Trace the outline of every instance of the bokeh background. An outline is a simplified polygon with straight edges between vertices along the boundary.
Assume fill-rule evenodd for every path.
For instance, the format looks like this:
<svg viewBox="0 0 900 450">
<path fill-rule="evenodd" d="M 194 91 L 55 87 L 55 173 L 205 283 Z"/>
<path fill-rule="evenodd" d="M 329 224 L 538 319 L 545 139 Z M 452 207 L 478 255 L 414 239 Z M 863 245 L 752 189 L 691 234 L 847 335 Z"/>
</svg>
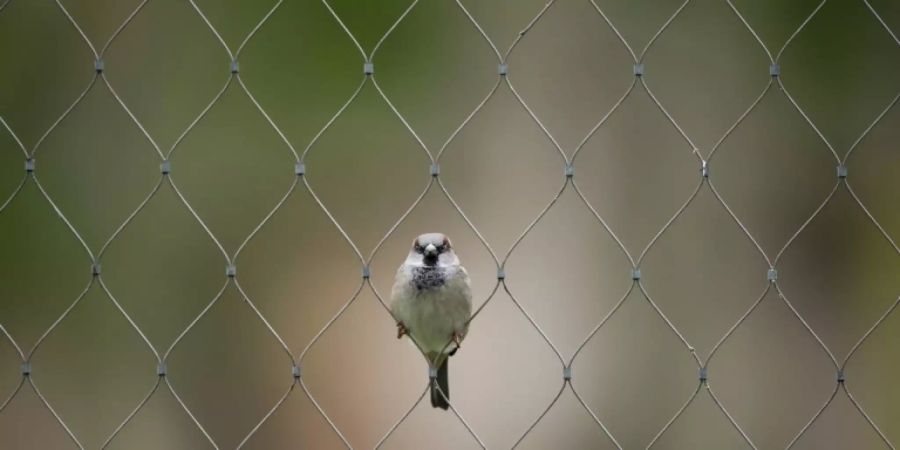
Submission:
<svg viewBox="0 0 900 450">
<path fill-rule="evenodd" d="M 33 382 L 85 448 L 98 448 L 157 382 L 155 355 L 110 299 L 114 297 L 161 355 L 221 290 L 223 294 L 169 354 L 168 381 L 220 449 L 235 448 L 292 385 L 291 360 L 224 271 L 226 258 L 166 180 L 102 254 L 100 279 L 91 283 L 91 258 L 30 177 L 0 213 L 0 323 L 26 353 L 85 289 L 80 301 L 32 354 Z M 765 279 L 769 264 L 705 183 L 693 200 L 647 252 L 641 264 L 643 288 L 702 359 L 765 291 L 762 302 L 709 360 L 709 383 L 724 406 L 759 449 L 784 448 L 836 390 L 835 369 L 827 354 Z M 174 147 L 171 179 L 230 256 L 295 183 L 294 156 L 230 74 L 228 53 L 187 0 L 150 0 L 106 50 L 104 76 L 164 154 Z M 489 448 L 511 448 L 563 386 L 560 360 L 512 300 L 519 302 L 567 360 L 632 285 L 630 261 L 570 185 L 508 257 L 506 286 L 490 298 L 450 367 L 452 403 Z M 869 0 L 884 26 L 861 0 L 826 1 L 780 56 L 783 84 L 841 158 L 900 91 L 900 46 L 885 27 L 900 31 L 900 2 Z M 839 361 L 900 296 L 900 255 L 842 184 L 777 261 L 779 288 Z M 709 161 L 711 182 L 770 259 L 774 257 L 827 197 L 836 183 L 833 153 L 775 84 Z M 94 255 L 160 181 L 159 154 L 100 78 L 36 150 L 36 177 Z M 574 158 L 575 183 L 635 259 L 701 183 L 698 157 L 639 84 Z M 440 181 L 500 258 L 565 184 L 564 159 L 504 83 L 440 155 Z M 360 287 L 361 260 L 301 182 L 235 259 L 239 285 L 296 357 Z M 308 184 L 365 257 L 428 185 L 430 158 L 370 82 L 305 156 Z M 645 82 L 705 157 L 770 82 L 767 54 L 725 1 L 693 0 L 645 54 Z M 574 360 L 572 385 L 624 448 L 645 448 L 699 386 L 692 354 L 636 287 Z M 458 5 L 450 0 L 422 0 L 392 32 L 374 55 L 376 81 L 434 156 L 498 81 L 496 55 Z M 568 156 L 632 84 L 632 57 L 589 1 L 560 0 L 532 27 L 509 57 L 510 80 Z M 426 365 L 413 346 L 395 338 L 394 322 L 367 285 L 301 361 L 305 386 L 355 449 L 371 448 L 415 402 L 426 386 Z M 320 1 L 287 0 L 245 46 L 239 58 L 241 80 L 300 154 L 364 79 L 360 51 Z M 0 114 L 29 151 L 95 77 L 92 51 L 53 0 L 11 0 L 0 11 Z M 472 278 L 476 305 L 485 303 L 496 284 L 496 262 L 436 184 L 371 259 L 371 284 L 386 300 L 395 270 L 416 234 L 433 230 L 449 234 Z M 900 444 L 900 313 L 888 316 L 846 363 L 847 388 L 889 440 Z M 846 159 L 849 185 L 895 243 L 900 235 L 900 107 L 893 107 Z M 199 449 L 212 447 L 164 384 L 107 447 L 118 449 Z M 345 446 L 301 389 L 295 388 L 243 448 L 341 448 Z M 77 447 L 27 383 L 0 412 L 0 449 L 68 449 Z M 568 388 L 518 448 L 606 449 L 615 447 Z M 653 447 L 663 449 L 749 448 L 704 388 Z M 841 389 L 794 449 L 879 449 L 887 447 Z M 432 409 L 425 399 L 384 443 L 384 448 L 462 449 L 479 447 L 453 413 Z M 821 2 L 817 1 L 743 0 L 733 2 L 774 55 Z M 596 0 L 635 51 L 643 48 L 682 2 L 666 0 Z M 368 53 L 410 4 L 404 0 L 331 0 L 335 12 Z M 544 6 L 543 0 L 462 1 L 501 52 Z M 270 1 L 195 0 L 227 45 L 234 51 L 273 6 Z M 98 50 L 136 7 L 137 0 L 60 0 Z M 0 130 L 0 199 L 5 202 L 22 180 L 24 154 L 6 129 Z M 20 357 L 6 337 L 0 339 L 0 401 L 21 383 Z M 182 140 L 180 136 L 227 83 L 221 98 Z"/>
</svg>

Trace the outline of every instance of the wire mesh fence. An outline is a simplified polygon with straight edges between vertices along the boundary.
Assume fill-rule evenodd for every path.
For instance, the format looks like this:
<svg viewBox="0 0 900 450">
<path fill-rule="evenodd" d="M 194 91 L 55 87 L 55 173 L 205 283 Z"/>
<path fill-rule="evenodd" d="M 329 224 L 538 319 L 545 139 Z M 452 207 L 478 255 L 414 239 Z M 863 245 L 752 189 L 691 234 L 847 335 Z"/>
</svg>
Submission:
<svg viewBox="0 0 900 450">
<path fill-rule="evenodd" d="M 178 435 L 147 437 L 135 442 L 122 436 L 148 413 L 154 400 L 169 396 L 188 419 L 190 434 L 199 432 L 203 443 L 212 448 L 293 448 L 297 444 L 288 439 L 258 442 L 267 427 L 292 399 L 305 398 L 315 421 L 305 424 L 292 424 L 302 430 L 314 429 L 313 433 L 321 436 L 326 429 L 330 435 L 330 445 L 321 440 L 308 445 L 317 448 L 332 445 L 338 448 L 390 448 L 398 445 L 398 432 L 411 421 L 421 424 L 414 416 L 430 386 L 423 363 L 421 373 L 381 377 L 372 383 L 420 383 L 413 399 L 399 401 L 386 419 L 376 404 L 354 419 L 336 419 L 335 408 L 342 414 L 352 411 L 347 406 L 329 408 L 316 387 L 308 385 L 308 373 L 318 370 L 316 362 L 309 362 L 329 334 L 347 334 L 345 339 L 364 341 L 372 338 L 365 334 L 374 328 L 340 328 L 341 322 L 359 324 L 359 318 L 349 318 L 355 305 L 367 303 L 381 306 L 364 312 L 372 317 L 377 313 L 379 323 L 392 323 L 384 285 L 391 279 L 393 267 L 402 260 L 394 257 L 406 252 L 407 238 L 422 230 L 409 230 L 411 218 L 424 209 L 432 224 L 457 222 L 456 229 L 468 233 L 470 256 L 479 251 L 485 263 L 476 262 L 476 271 L 470 267 L 474 279 L 480 279 L 476 294 L 483 294 L 477 299 L 471 327 L 475 330 L 491 328 L 494 319 L 487 319 L 482 313 L 498 303 L 507 304 L 503 313 L 524 320 L 530 337 L 521 341 L 542 348 L 533 351 L 546 353 L 541 360 L 542 370 L 553 370 L 557 381 L 552 385 L 542 387 L 550 390 L 537 400 L 526 395 L 538 407 L 527 410 L 526 419 L 510 426 L 469 419 L 473 412 L 467 396 L 459 402 L 450 400 L 452 417 L 455 418 L 458 440 L 463 433 L 467 440 L 434 444 L 434 447 L 521 448 L 554 442 L 568 448 L 581 448 L 585 442 L 592 448 L 822 448 L 823 442 L 809 437 L 839 402 L 849 402 L 838 414 L 837 423 L 860 422 L 868 440 L 852 443 L 857 448 L 895 448 L 900 417 L 896 402 L 871 415 L 865 401 L 859 401 L 855 395 L 853 379 L 862 373 L 847 368 L 871 338 L 884 330 L 899 302 L 897 287 L 899 248 L 884 217 L 869 207 L 865 195 L 857 195 L 850 158 L 879 130 L 897 128 L 896 103 L 900 98 L 895 82 L 890 96 L 873 96 L 880 107 L 870 118 L 862 111 L 855 115 L 865 126 L 845 146 L 841 139 L 829 138 L 828 130 L 819 126 L 806 105 L 791 92 L 804 89 L 803 86 L 783 82 L 782 71 L 789 77 L 783 56 L 836 1 L 823 0 L 804 8 L 800 20 L 777 46 L 767 43 L 763 36 L 771 30 L 759 31 L 760 27 L 747 17 L 753 6 L 727 0 L 715 3 L 725 9 L 746 39 L 753 39 L 755 59 L 762 62 L 750 76 L 761 88 L 754 91 L 751 102 L 740 105 L 739 113 L 731 118 L 724 111 L 715 111 L 717 116 L 692 119 L 688 127 L 675 111 L 679 106 L 666 101 L 653 84 L 668 77 L 664 70 L 656 71 L 652 50 L 663 44 L 667 32 L 682 21 L 691 9 L 709 6 L 703 2 L 686 0 L 666 9 L 663 16 L 659 6 L 647 14 L 660 16 L 644 46 L 637 46 L 609 11 L 617 7 L 593 0 L 582 2 L 582 18 L 613 37 L 611 46 L 626 56 L 618 59 L 601 57 L 597 67 L 563 69 L 575 73 L 608 69 L 627 76 L 627 84 L 609 96 L 608 106 L 598 116 L 582 115 L 578 120 L 591 123 L 578 138 L 563 137 L 548 123 L 565 120 L 540 109 L 521 86 L 544 83 L 553 85 L 548 90 L 559 90 L 564 98 L 565 86 L 539 79 L 516 82 L 519 74 L 540 69 L 540 61 L 516 64 L 516 55 L 541 24 L 551 20 L 556 9 L 569 8 L 574 2 L 548 2 L 532 10 L 521 5 L 511 7 L 510 17 L 527 11 L 528 21 L 518 24 L 513 36 L 493 37 L 477 11 L 485 6 L 457 1 L 443 1 L 438 12 L 456 14 L 468 27 L 467 47 L 460 53 L 462 60 L 476 60 L 491 66 L 491 82 L 477 102 L 465 105 L 464 120 L 453 123 L 445 138 L 434 143 L 408 114 L 391 99 L 400 96 L 380 83 L 379 72 L 402 63 L 394 53 L 383 65 L 380 50 L 391 43 L 399 28 L 421 19 L 415 13 L 433 5 L 415 0 L 401 8 L 386 29 L 364 35 L 345 21 L 348 11 L 358 18 L 359 15 L 374 14 L 380 7 L 353 5 L 339 9 L 327 0 L 315 4 L 324 8 L 317 19 L 338 27 L 345 43 L 357 54 L 355 87 L 335 102 L 338 106 L 312 128 L 315 130 L 309 139 L 298 141 L 288 129 L 294 125 L 280 122 L 255 92 L 261 89 L 245 79 L 243 72 L 253 65 L 246 61 L 253 52 L 247 50 L 274 21 L 292 19 L 287 9 L 292 3 L 281 0 L 263 10 L 246 33 L 234 35 L 236 28 L 226 30 L 209 18 L 208 10 L 221 7 L 191 0 L 186 2 L 207 37 L 213 36 L 220 52 L 216 59 L 225 61 L 217 71 L 227 76 L 222 84 L 214 86 L 214 94 L 180 126 L 181 132 L 164 139 L 150 131 L 154 129 L 133 109 L 127 95 L 122 95 L 114 77 L 108 75 L 114 58 L 108 57 L 111 48 L 134 27 L 154 1 L 143 0 L 126 13 L 105 39 L 90 38 L 84 24 L 65 1 L 46 2 L 77 33 L 77 43 L 90 55 L 78 64 L 93 66 L 93 76 L 29 146 L 17 131 L 16 111 L 4 106 L 3 113 L 9 117 L 0 119 L 20 157 L 14 160 L 19 172 L 0 206 L 0 213 L 14 221 L 47 220 L 15 216 L 17 201 L 53 212 L 64 225 L 66 238 L 76 239 L 80 257 L 70 268 L 69 257 L 45 270 L 79 271 L 85 276 L 77 294 L 67 298 L 59 312 L 48 306 L 40 315 L 52 318 L 37 336 L 24 338 L 13 331 L 15 315 L 0 317 L 0 330 L 14 352 L 19 367 L 8 392 L 4 392 L 0 403 L 0 422 L 17 423 L 16 402 L 26 396 L 34 394 L 41 408 L 52 416 L 53 422 L 65 433 L 68 443 L 78 448 L 127 448 L 179 447 Z M 136 127 L 143 145 L 157 166 L 150 189 L 131 196 L 138 200 L 127 205 L 127 212 L 108 233 L 96 228 L 86 229 L 73 219 L 73 210 L 60 206 L 58 198 L 68 193 L 46 188 L 40 152 L 72 118 L 74 112 L 98 91 L 109 94 L 116 108 L 125 114 L 125 121 L 107 124 L 108 127 Z M 797 207 L 794 214 L 801 218 L 779 242 L 763 225 L 756 229 L 720 186 L 730 178 L 742 176 L 739 164 L 729 161 L 720 165 L 712 163 L 728 156 L 717 157 L 733 141 L 745 140 L 749 146 L 768 145 L 760 136 L 740 134 L 741 130 L 768 101 L 784 101 L 787 112 L 800 118 L 803 133 L 810 133 L 829 163 L 816 163 L 830 172 L 827 183 L 811 180 L 822 174 L 793 173 L 799 186 L 807 182 L 826 186 L 813 205 Z M 801 365 L 816 368 L 796 378 L 801 378 L 814 372 L 818 380 L 828 379 L 826 392 L 810 408 L 808 404 L 799 417 L 793 409 L 793 421 L 799 423 L 784 441 L 770 437 L 758 418 L 753 418 L 752 432 L 745 422 L 750 419 L 732 413 L 734 407 L 715 387 L 720 379 L 712 363 L 766 304 L 781 308 L 781 321 L 771 324 L 777 338 L 767 344 L 777 346 L 782 336 L 779 329 L 791 328 L 797 339 L 812 339 L 813 355 L 793 356 L 802 359 Z M 190 294 L 203 297 L 200 308 L 182 307 L 191 317 L 183 325 L 175 320 L 163 320 L 163 327 L 144 325 L 138 315 L 154 314 L 154 311 L 166 308 L 153 305 L 153 297 L 139 297 L 148 301 L 142 307 L 123 298 L 132 294 L 118 291 L 116 285 L 106 281 L 106 274 L 117 269 L 109 255 L 115 252 L 117 243 L 130 232 L 140 240 L 140 233 L 149 233 L 156 227 L 137 224 L 165 196 L 189 214 L 188 220 L 179 223 L 202 230 L 188 237 L 197 248 L 187 252 L 208 253 L 210 246 L 214 255 L 201 260 L 218 271 L 213 296 L 204 297 L 202 288 Z M 45 395 L 41 387 L 44 368 L 39 364 L 46 342 L 72 321 L 85 304 L 104 303 L 113 307 L 119 326 L 103 329 L 109 333 L 93 344 L 103 345 L 104 340 L 119 340 L 116 330 L 138 335 L 141 349 L 119 349 L 131 355 L 129 362 L 152 358 L 152 366 L 139 369 L 154 378 L 140 377 L 145 382 L 138 400 L 128 404 L 121 416 L 114 407 L 101 411 L 88 405 L 69 406 L 66 413 L 60 412 L 59 403 L 73 404 L 73 400 Z M 789 273 L 798 263 L 783 262 L 822 216 L 847 215 L 850 208 L 861 218 L 853 223 L 866 228 L 873 239 L 853 241 L 852 245 L 879 249 L 882 275 L 873 275 L 866 283 L 882 286 L 874 292 L 884 297 L 866 303 L 854 298 L 842 299 L 852 308 L 865 308 L 870 314 L 853 318 L 862 331 L 851 336 L 849 344 L 832 344 L 828 320 L 797 306 L 797 299 L 790 289 L 785 289 L 783 272 Z M 321 288 L 337 296 L 335 293 L 349 293 L 337 302 L 315 305 L 316 299 L 300 299 L 301 313 L 308 311 L 315 330 L 299 337 L 285 325 L 278 313 L 261 308 L 254 290 L 259 282 L 249 289 L 242 274 L 253 273 L 253 263 L 266 258 L 277 260 L 285 255 L 274 250 L 244 265 L 240 256 L 254 252 L 253 243 L 300 197 L 308 200 L 308 208 L 299 215 L 304 219 L 314 214 L 322 216 L 324 225 L 309 231 L 314 236 L 305 238 L 295 237 L 288 230 L 274 246 L 287 246 L 291 238 L 317 241 L 315 233 L 327 228 L 337 232 L 344 243 L 340 249 L 324 246 L 301 256 L 313 267 L 324 253 L 346 252 L 357 274 L 321 272 L 324 284 L 340 284 L 344 290 Z M 629 175 L 648 188 L 649 195 L 678 199 L 671 212 L 650 204 L 661 221 L 657 223 L 643 215 L 639 225 L 650 231 L 643 244 L 635 245 L 628 230 L 622 230 L 621 223 L 597 205 L 593 192 L 602 171 L 591 165 L 588 154 L 612 150 L 605 148 L 602 142 L 598 149 L 590 148 L 612 122 L 620 117 L 638 117 L 638 123 L 651 113 L 666 124 L 678 143 L 655 152 L 681 152 L 690 159 L 673 165 L 669 174 L 684 181 L 688 189 L 659 193 L 653 179 L 646 179 L 640 174 Z M 229 415 L 226 404 L 200 407 L 189 400 L 190 389 L 179 387 L 179 376 L 187 376 L 188 370 L 179 370 L 184 357 L 203 352 L 207 345 L 189 341 L 206 323 L 234 319 L 215 315 L 231 299 L 250 309 L 240 320 L 252 321 L 255 325 L 226 323 L 223 325 L 231 337 L 220 339 L 226 344 L 217 357 L 239 349 L 255 351 L 252 345 L 243 348 L 241 333 L 249 332 L 245 326 L 261 326 L 267 340 L 274 342 L 275 352 L 262 352 L 272 358 L 258 371 L 277 374 L 285 380 L 263 398 L 242 397 L 256 407 L 247 409 L 254 420 L 244 430 L 237 426 L 224 431 L 220 425 L 215 431 L 207 425 L 212 415 Z M 651 279 L 661 272 L 659 264 L 649 260 L 654 252 L 677 253 L 694 245 L 709 250 L 717 245 L 711 235 L 707 243 L 682 239 L 684 247 L 673 246 L 670 238 L 679 222 L 687 221 L 698 203 L 712 204 L 725 219 L 712 222 L 712 227 L 738 233 L 751 258 L 744 252 L 736 259 L 753 261 L 733 268 L 735 272 L 759 266 L 759 273 L 742 274 L 753 280 L 741 286 L 754 292 L 748 300 L 737 294 L 726 323 L 712 326 L 703 316 L 708 313 L 701 303 L 699 310 L 665 299 L 683 297 L 653 285 Z M 615 386 L 601 381 L 595 370 L 601 364 L 592 360 L 579 367 L 579 362 L 589 358 L 591 344 L 603 339 L 604 330 L 614 327 L 617 317 L 632 317 L 626 309 L 638 303 L 647 307 L 658 333 L 633 339 L 656 339 L 660 341 L 649 345 L 679 361 L 681 380 L 690 379 L 690 389 L 680 391 L 676 407 L 667 409 L 655 404 L 637 406 L 665 419 L 634 426 L 642 431 L 631 430 L 614 411 L 603 410 L 604 390 L 650 390 L 648 386 Z M 376 167 L 357 168 L 380 173 L 376 178 L 390 184 L 395 173 L 414 171 L 419 178 L 413 192 L 407 192 L 410 202 L 403 203 L 399 216 L 392 212 L 386 227 L 360 232 L 358 223 L 374 212 L 371 205 L 362 204 L 364 196 L 339 199 L 323 191 L 334 192 L 334 182 L 328 179 L 343 169 L 354 175 L 356 168 L 373 159 L 363 159 L 363 154 L 390 153 L 390 149 L 370 148 L 364 137 L 335 165 L 315 158 L 322 142 L 352 111 L 355 104 L 386 106 L 393 122 L 392 128 L 378 131 L 386 134 L 401 134 L 417 148 L 417 154 L 400 157 L 402 164 L 394 166 L 386 163 Z M 199 201 L 191 193 L 195 172 L 201 168 L 187 159 L 184 165 L 176 157 L 217 109 L 236 107 L 230 93 L 238 92 L 250 102 L 244 106 L 263 121 L 268 140 L 265 145 L 282 148 L 282 158 L 258 157 L 254 163 L 260 165 L 277 164 L 280 182 L 276 200 L 270 205 L 261 200 L 273 191 L 255 192 L 253 176 L 241 178 L 239 169 L 219 197 L 205 193 Z M 565 313 L 565 303 L 541 284 L 548 281 L 539 276 L 516 285 L 516 277 L 527 271 L 517 270 L 516 254 L 527 253 L 529 258 L 541 257 L 543 247 L 530 251 L 522 249 L 537 240 L 546 241 L 549 248 L 575 227 L 572 233 L 592 233 L 605 240 L 605 249 L 613 254 L 604 270 L 618 283 L 599 293 L 586 288 L 587 301 L 596 303 L 597 316 L 558 319 L 564 324 L 548 326 L 541 316 Z M 504 105 L 524 114 L 534 132 L 528 139 L 538 136 L 547 151 L 541 156 L 552 158 L 551 169 L 541 166 L 541 176 L 544 178 L 533 183 L 552 187 L 550 196 L 531 196 L 527 190 L 513 189 L 513 194 L 492 205 L 473 205 L 471 209 L 461 198 L 481 195 L 483 191 L 502 190 L 502 184 L 513 183 L 492 174 L 484 184 L 471 181 L 478 176 L 479 146 L 510 146 L 508 158 L 528 160 L 531 156 L 516 153 L 517 136 L 497 132 L 496 140 L 473 141 L 464 134 L 488 114 L 513 114 L 501 109 L 500 113 L 489 111 L 494 103 L 505 101 Z M 548 422 L 559 423 L 550 417 L 566 399 L 577 407 L 577 415 L 591 424 L 596 433 L 580 444 L 550 437 L 535 444 L 534 436 Z M 870 1 L 845 2 L 863 13 L 869 33 L 878 37 L 888 49 L 876 55 L 886 72 L 895 69 L 900 41 L 881 7 L 874 6 Z M 718 430 L 731 437 L 726 443 L 710 444 L 696 437 L 711 433 L 705 427 L 709 421 L 691 422 L 687 430 L 677 431 L 680 421 L 683 425 L 687 411 L 701 402 L 714 412 L 703 420 L 721 421 Z M 80 420 L 72 411 L 81 411 L 78 415 L 102 416 L 116 425 L 86 439 L 71 422 Z M 735 382 L 739 393 L 741 384 L 752 383 L 754 377 L 769 380 L 762 372 L 776 371 L 778 357 L 763 358 L 768 363 L 742 374 L 721 378 L 722 383 Z M 236 375 L 216 370 L 214 358 L 197 370 L 211 393 L 227 390 L 218 380 Z M 248 230 L 223 229 L 218 224 L 230 216 L 208 206 L 209 202 L 219 202 L 223 211 L 247 208 L 241 221 L 252 223 Z M 878 145 L 887 147 L 888 162 L 881 164 L 890 178 L 897 178 L 896 140 L 878 141 Z M 16 236 L 3 241 L 11 247 L 3 250 L 11 267 L 29 251 L 28 242 L 15 246 Z M 115 380 L 105 378 L 114 372 L 101 371 L 109 361 L 91 361 L 91 365 L 102 366 L 85 374 L 93 382 L 115 385 Z M 873 381 L 875 391 L 890 391 L 890 364 L 869 368 L 883 377 Z M 486 216 L 508 216 L 524 220 L 518 228 L 510 229 L 507 221 L 498 226 L 487 226 L 479 219 Z M 418 448 L 429 447 L 428 439 L 441 439 L 439 432 L 421 431 L 409 441 L 401 441 Z M 777 172 L 777 162 L 762 161 L 746 170 L 763 172 L 755 175 L 765 180 Z M 466 155 L 475 160 L 470 166 L 446 161 L 454 152 L 463 152 L 458 140 L 466 147 L 476 146 Z M 611 352 L 629 357 L 637 352 L 627 341 L 611 343 Z M 681 269 L 688 271 L 696 282 L 704 284 L 715 275 L 689 266 Z M 0 5 L 0 17 L 10 17 L 20 2 L 10 0 Z M 762 415 L 779 415 L 779 410 L 787 409 L 791 402 L 769 404 Z M 640 167 L 662 166 L 661 171 L 666 172 L 663 155 L 650 153 L 660 161 L 641 160 Z M 709 131 L 713 126 L 694 133 L 696 122 L 726 123 L 726 127 Z M 890 345 L 876 359 L 896 360 L 897 345 Z M 586 215 L 591 224 L 583 227 L 567 220 L 576 213 Z M 154 276 L 149 261 L 142 268 L 150 273 L 151 283 L 163 285 L 170 280 Z M 584 333 L 573 331 L 578 337 L 571 337 L 559 329 L 589 324 Z M 707 55 L 710 61 L 725 66 L 733 62 L 724 55 Z M 501 379 L 524 377 L 501 364 Z M 547 262 L 567 271 L 568 264 L 579 265 L 578 259 Z M 631 102 L 642 100 L 648 107 L 635 111 L 625 111 Z M 328 396 L 354 397 L 353 385 Z M 498 367 L 481 361 L 468 374 Z M 81 205 L 93 214 L 103 214 L 104 205 Z M 343 360 L 337 366 L 340 370 L 365 371 Z M 666 384 L 671 379 L 663 374 L 650 374 L 655 383 Z M 678 94 L 697 97 L 711 95 L 729 97 L 729 92 Z M 250 148 L 264 145 L 251 135 L 242 144 Z M 549 221 L 558 225 L 550 235 L 539 229 Z M 896 216 L 896 205 L 883 212 L 890 222 Z M 503 399 L 493 399 L 494 411 L 504 411 Z M 477 380 L 467 382 L 475 391 L 490 391 L 492 388 L 478 387 Z M 444 87 L 425 81 L 423 90 L 440 90 Z M 181 267 L 177 256 L 159 263 Z M 71 344 L 77 360 L 85 344 Z M 465 67 L 440 67 L 441 72 L 465 71 Z M 816 275 L 822 278 L 847 276 L 824 271 Z M 747 344 L 739 348 L 758 350 L 766 344 Z M 50 274 L 40 278 L 40 283 L 55 284 Z M 828 282 L 805 280 L 808 285 L 830 286 Z M 140 160 L 143 177 L 151 159 Z M 189 281 L 192 275 L 186 266 L 179 269 Z M 26 422 L 24 434 L 39 434 L 39 429 L 29 429 Z M 542 298 L 537 304 L 525 299 L 535 294 Z M 15 448 L 27 448 L 17 440 L 7 443 Z M 428 34 L 427 24 L 411 33 Z M 697 322 L 685 325 L 683 316 L 696 318 Z M 735 259 L 721 255 L 721 263 L 726 265 Z M 548 312 L 547 303 L 558 303 L 557 310 Z M 522 162 L 508 161 L 511 172 Z M 833 440 L 836 449 L 850 441 Z M 622 209 L 639 209 L 640 206 L 626 203 Z M 435 133 L 432 124 L 426 124 L 428 136 Z M 462 355 L 479 342 L 463 346 Z M 365 432 L 347 432 L 346 428 L 363 428 Z M 228 135 L 226 130 L 216 129 L 211 134 Z M 896 183 L 881 187 L 888 191 L 896 189 Z M 680 65 L 694 65 L 696 62 L 682 59 Z M 837 433 L 858 436 L 839 427 Z M 481 56 L 468 55 L 480 46 Z M 134 174 L 124 169 L 120 175 L 126 178 Z M 829 258 L 828 248 L 821 251 L 820 257 Z M 231 167 L 247 168 L 245 160 Z M 831 439 L 827 429 L 817 433 Z M 526 171 L 523 177 L 533 177 L 535 171 Z M 96 174 L 77 174 L 82 180 Z M 578 90 L 595 88 L 590 82 Z M 129 377 L 132 372 L 122 371 L 118 376 Z M 467 191 L 465 184 L 472 182 L 476 186 Z M 629 199 L 627 189 L 617 193 Z M 65 374 L 66 366 L 56 367 L 57 371 Z M 702 216 L 698 226 L 709 225 Z M 760 218 L 763 223 L 781 218 Z M 592 280 L 582 280 L 586 286 L 593 286 Z M 554 34 L 544 34 L 541 38 L 552 39 Z M 166 227 L 166 233 L 182 232 Z M 488 339 L 485 344 L 503 346 Z M 119 160 L 107 161 L 114 168 Z M 708 252 L 698 258 L 708 261 Z M 259 218 L 252 212 L 264 210 Z M 393 185 L 408 190 L 401 182 Z M 713 286 L 721 287 L 716 281 L 708 281 Z M 370 424 L 389 422 L 383 427 Z M 173 415 L 171 407 L 163 415 Z M 53 365 L 47 366 L 47 372 L 53 372 Z M 2 283 L 12 284 L 5 276 Z M 722 297 L 730 296 L 729 292 L 721 292 Z M 508 39 L 508 47 L 499 43 Z M 685 368 L 690 368 L 691 374 L 685 375 Z M 370 403 L 368 399 L 350 399 Z M 561 210 L 562 217 L 552 217 Z M 462 251 L 463 264 L 468 260 Z M 627 170 L 613 166 L 610 170 Z M 164 315 L 165 311 L 156 311 L 155 314 Z M 349 76 L 345 74 L 332 74 L 334 76 Z"/>
</svg>

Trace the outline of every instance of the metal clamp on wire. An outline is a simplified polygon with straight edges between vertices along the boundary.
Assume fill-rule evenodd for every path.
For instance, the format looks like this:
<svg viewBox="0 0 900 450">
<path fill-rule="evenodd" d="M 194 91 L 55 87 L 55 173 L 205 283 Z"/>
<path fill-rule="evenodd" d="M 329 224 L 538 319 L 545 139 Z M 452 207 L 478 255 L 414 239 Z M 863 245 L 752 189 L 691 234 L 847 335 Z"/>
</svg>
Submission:
<svg viewBox="0 0 900 450">
<path fill-rule="evenodd" d="M 640 77 L 643 76 L 644 72 L 644 65 L 643 63 L 633 64 L 633 73 L 636 77 Z"/>
<path fill-rule="evenodd" d="M 848 175 L 848 171 L 847 166 L 846 166 L 842 164 L 838 165 L 836 169 L 837 173 L 837 177 L 840 179 L 846 179 Z"/>
</svg>

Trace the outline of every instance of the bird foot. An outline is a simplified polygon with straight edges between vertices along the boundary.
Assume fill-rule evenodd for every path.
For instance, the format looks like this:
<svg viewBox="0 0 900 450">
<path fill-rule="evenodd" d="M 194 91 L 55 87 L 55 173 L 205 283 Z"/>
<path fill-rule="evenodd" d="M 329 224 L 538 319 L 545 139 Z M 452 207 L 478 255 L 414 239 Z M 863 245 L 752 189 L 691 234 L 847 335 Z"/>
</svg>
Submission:
<svg viewBox="0 0 900 450">
<path fill-rule="evenodd" d="M 399 339 L 408 334 L 408 330 L 402 322 L 398 322 L 397 325 L 397 338 Z"/>
<path fill-rule="evenodd" d="M 456 345 L 456 349 L 459 349 L 461 346 L 461 342 L 462 338 L 460 334 L 456 332 L 455 331 L 452 335 L 452 339 L 453 341 Z"/>
</svg>

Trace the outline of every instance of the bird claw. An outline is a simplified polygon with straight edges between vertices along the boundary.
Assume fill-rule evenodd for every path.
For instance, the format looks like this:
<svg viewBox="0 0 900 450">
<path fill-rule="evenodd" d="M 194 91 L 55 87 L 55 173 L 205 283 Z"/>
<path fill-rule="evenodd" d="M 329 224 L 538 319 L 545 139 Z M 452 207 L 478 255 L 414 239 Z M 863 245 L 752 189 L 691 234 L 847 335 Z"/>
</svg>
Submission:
<svg viewBox="0 0 900 450">
<path fill-rule="evenodd" d="M 459 333 L 455 332 L 452 335 L 452 339 L 453 341 L 456 345 L 456 349 L 459 349 L 461 346 L 461 341 L 462 339 Z"/>
<path fill-rule="evenodd" d="M 397 325 L 397 338 L 399 339 L 408 334 L 408 330 L 402 322 L 398 322 Z"/>
</svg>

